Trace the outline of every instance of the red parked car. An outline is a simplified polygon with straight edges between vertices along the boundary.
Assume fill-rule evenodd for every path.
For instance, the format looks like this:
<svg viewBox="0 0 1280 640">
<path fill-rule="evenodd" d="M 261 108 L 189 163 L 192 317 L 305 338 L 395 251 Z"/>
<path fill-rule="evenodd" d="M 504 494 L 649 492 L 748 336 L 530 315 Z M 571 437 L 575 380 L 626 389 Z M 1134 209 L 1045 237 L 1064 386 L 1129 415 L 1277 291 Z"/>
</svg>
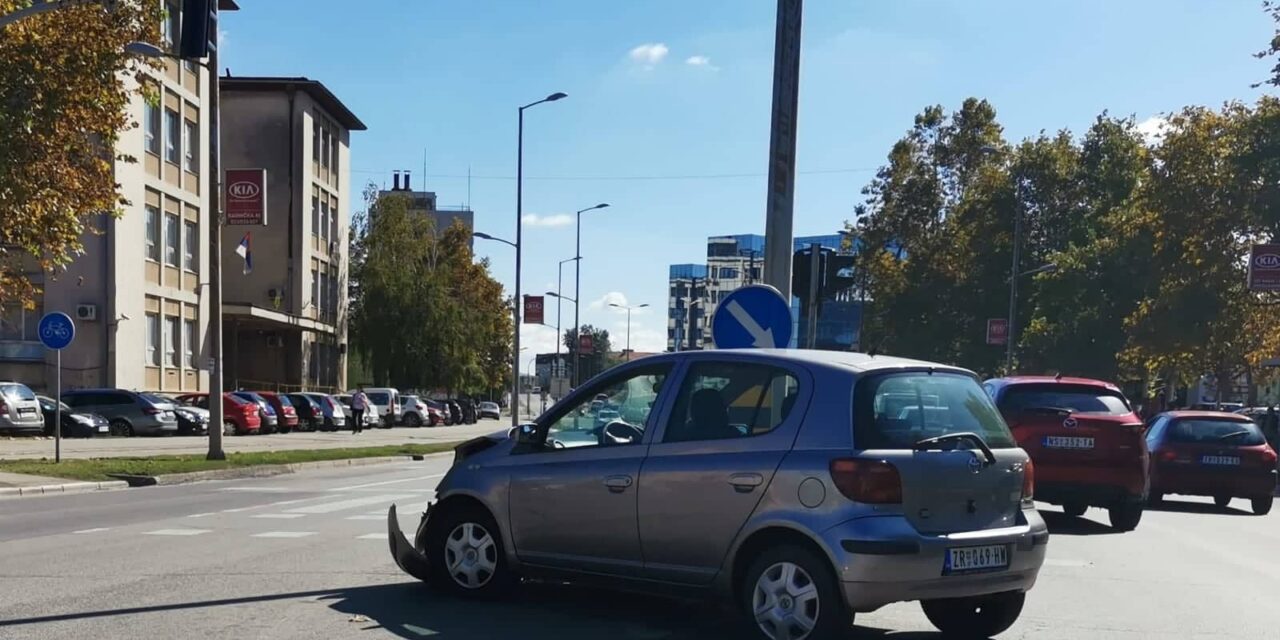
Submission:
<svg viewBox="0 0 1280 640">
<path fill-rule="evenodd" d="M 257 404 L 249 402 L 228 393 L 223 393 L 224 434 L 246 435 L 258 433 L 261 425 L 260 410 Z M 192 393 L 178 396 L 177 400 L 180 404 L 208 409 L 209 405 L 208 393 Z"/>
<path fill-rule="evenodd" d="M 1147 435 L 1147 442 L 1151 452 L 1151 502 L 1158 502 L 1167 494 L 1211 496 L 1219 507 L 1226 507 L 1234 497 L 1248 499 L 1255 514 L 1264 516 L 1271 511 L 1277 480 L 1277 453 L 1270 447 L 1258 425 L 1246 416 L 1230 413 L 1206 411 L 1172 411 L 1154 417 Z"/>
<path fill-rule="evenodd" d="M 1117 386 L 1099 380 L 1063 377 L 1020 376 L 987 381 L 984 385 L 993 398 L 1019 444 L 1032 457 L 1036 472 L 1034 494 L 1037 500 L 1060 505 L 1069 516 L 1081 516 L 1090 506 L 1108 509 L 1111 525 L 1121 531 L 1132 531 L 1141 520 L 1149 490 L 1149 458 L 1144 425 Z"/>
<path fill-rule="evenodd" d="M 267 391 L 257 391 L 256 394 L 266 400 L 274 409 L 278 417 L 277 433 L 287 433 L 299 427 L 299 416 L 291 401 L 287 396 Z"/>
</svg>

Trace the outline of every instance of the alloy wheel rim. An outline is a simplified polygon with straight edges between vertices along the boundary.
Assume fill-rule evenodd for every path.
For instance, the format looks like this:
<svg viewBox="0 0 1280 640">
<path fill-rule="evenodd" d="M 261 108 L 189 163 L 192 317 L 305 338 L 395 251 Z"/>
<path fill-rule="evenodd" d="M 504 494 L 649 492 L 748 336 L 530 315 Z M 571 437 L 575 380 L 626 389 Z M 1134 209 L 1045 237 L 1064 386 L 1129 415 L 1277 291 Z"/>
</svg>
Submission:
<svg viewBox="0 0 1280 640">
<path fill-rule="evenodd" d="M 481 525 L 470 521 L 456 526 L 446 539 L 444 553 L 445 565 L 452 579 L 460 586 L 467 589 L 478 589 L 489 583 L 496 572 L 498 557 L 497 546 L 493 536 Z"/>
<path fill-rule="evenodd" d="M 802 640 L 808 637 L 817 625 L 820 601 L 815 582 L 804 569 L 792 562 L 778 562 L 766 569 L 757 580 L 753 590 L 752 613 L 761 631 L 771 640 Z"/>
</svg>

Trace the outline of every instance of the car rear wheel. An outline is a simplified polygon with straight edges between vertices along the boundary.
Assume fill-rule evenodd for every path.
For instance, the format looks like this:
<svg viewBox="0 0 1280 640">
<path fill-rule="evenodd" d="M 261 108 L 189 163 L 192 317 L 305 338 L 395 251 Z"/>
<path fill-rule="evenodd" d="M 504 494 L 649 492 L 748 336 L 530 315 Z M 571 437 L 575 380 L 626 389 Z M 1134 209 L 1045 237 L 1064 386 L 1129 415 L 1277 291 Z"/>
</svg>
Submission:
<svg viewBox="0 0 1280 640">
<path fill-rule="evenodd" d="M 1262 516 L 1269 514 L 1272 508 L 1274 500 L 1270 495 L 1265 497 L 1253 498 L 1251 501 L 1252 510 L 1255 515 Z"/>
<path fill-rule="evenodd" d="M 225 420 L 223 426 L 223 434 L 227 436 L 233 436 L 238 434 L 238 429 L 234 421 L 229 420 Z"/>
<path fill-rule="evenodd" d="M 1213 499 L 1215 505 L 1220 508 L 1226 508 L 1230 503 L 1232 499 L 1230 496 L 1215 496 Z"/>
<path fill-rule="evenodd" d="M 1157 506 L 1163 504 L 1164 500 L 1164 494 L 1160 493 L 1150 493 L 1148 500 L 1148 504 L 1153 506 Z"/>
<path fill-rule="evenodd" d="M 1063 510 L 1066 515 L 1072 517 L 1082 517 L 1087 510 L 1087 505 L 1082 503 L 1068 503 L 1063 505 L 1062 506 Z"/>
<path fill-rule="evenodd" d="M 466 597 L 488 599 L 503 595 L 515 582 L 507 566 L 500 533 L 496 523 L 486 511 L 478 508 L 460 508 L 444 512 L 439 522 L 433 523 L 426 537 L 424 550 L 433 576 L 432 584 L 454 595 Z"/>
<path fill-rule="evenodd" d="M 1123 504 L 1114 506 L 1109 509 L 1109 519 L 1113 528 L 1123 532 L 1135 530 L 1142 518 L 1144 510 L 1144 505 L 1139 502 L 1128 502 Z"/>
<path fill-rule="evenodd" d="M 1018 619 L 1025 601 L 1025 592 L 1013 592 L 966 598 L 922 601 L 921 606 L 926 616 L 933 625 L 947 637 L 980 639 L 997 635 L 1008 629 Z"/>
<path fill-rule="evenodd" d="M 109 424 L 110 433 L 114 435 L 125 437 L 130 437 L 134 435 L 134 432 L 132 426 L 128 421 L 121 419 L 111 420 Z"/>
<path fill-rule="evenodd" d="M 851 626 L 852 618 L 846 612 L 833 574 L 827 562 L 802 546 L 784 545 L 766 551 L 754 562 L 744 576 L 740 591 L 740 604 L 745 624 L 753 638 L 765 640 L 825 640 L 843 637 Z"/>
<path fill-rule="evenodd" d="M 420 417 L 415 413 L 410 413 L 406 418 L 406 426 L 413 428 L 417 428 L 422 426 L 422 421 Z"/>
</svg>

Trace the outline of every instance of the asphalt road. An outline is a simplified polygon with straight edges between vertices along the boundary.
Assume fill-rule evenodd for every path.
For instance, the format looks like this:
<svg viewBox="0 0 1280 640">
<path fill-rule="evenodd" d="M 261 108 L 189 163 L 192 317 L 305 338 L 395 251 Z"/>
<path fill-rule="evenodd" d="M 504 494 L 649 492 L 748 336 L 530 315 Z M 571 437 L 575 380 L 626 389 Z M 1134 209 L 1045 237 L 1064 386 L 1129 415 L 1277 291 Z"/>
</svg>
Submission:
<svg viewBox="0 0 1280 640">
<path fill-rule="evenodd" d="M 388 556 L 384 520 L 387 504 L 399 503 L 403 527 L 410 530 L 450 459 L 439 455 L 422 462 L 311 472 L 279 477 L 0 501 L 0 637 L 6 640 L 72 638 L 382 638 L 614 640 L 732 638 L 718 609 L 700 602 L 671 603 L 653 598 L 540 584 L 526 585 L 513 601 L 479 604 L 438 596 L 399 571 Z M 1241 500 L 1225 511 L 1190 499 L 1148 514 L 1136 532 L 1112 534 L 1102 512 L 1090 511 L 1085 519 L 1069 519 L 1046 507 L 1053 533 L 1048 560 L 1019 623 L 1001 638 L 1067 639 L 1274 638 L 1280 626 L 1280 515 L 1253 517 Z M 902 604 L 859 616 L 854 638 L 939 639 L 915 604 Z"/>
</svg>

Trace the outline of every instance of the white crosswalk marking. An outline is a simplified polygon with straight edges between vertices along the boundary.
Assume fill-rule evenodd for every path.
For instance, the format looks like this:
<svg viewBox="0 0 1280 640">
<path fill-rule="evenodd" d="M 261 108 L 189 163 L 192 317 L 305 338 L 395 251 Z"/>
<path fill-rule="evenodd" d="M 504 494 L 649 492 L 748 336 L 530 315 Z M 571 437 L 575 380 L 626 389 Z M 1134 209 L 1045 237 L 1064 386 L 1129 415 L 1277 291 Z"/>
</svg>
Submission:
<svg viewBox="0 0 1280 640">
<path fill-rule="evenodd" d="M 281 538 L 285 539 L 300 538 L 316 535 L 318 532 L 292 531 L 271 531 L 252 535 L 251 537 L 260 538 Z"/>
<path fill-rule="evenodd" d="M 170 536 L 194 536 L 208 533 L 212 530 L 198 529 L 163 529 L 153 531 L 145 532 L 145 535 Z"/>
<path fill-rule="evenodd" d="M 72 532 L 75 534 L 86 534 L 100 532 L 110 530 L 106 527 L 99 527 L 93 528 L 80 530 Z"/>
<path fill-rule="evenodd" d="M 444 477 L 444 473 L 385 481 L 375 482 L 330 489 L 327 491 L 334 492 L 339 492 L 393 484 L 426 480 Z"/>
<path fill-rule="evenodd" d="M 357 539 L 366 540 L 388 540 L 388 533 L 372 533 L 359 536 L 357 536 Z"/>
<path fill-rule="evenodd" d="M 305 514 L 291 513 L 273 513 L 271 514 L 259 514 L 251 516 L 252 518 L 263 519 L 294 519 L 304 517 Z"/>
<path fill-rule="evenodd" d="M 376 521 L 386 519 L 386 514 L 362 514 L 364 515 L 349 516 L 345 518 L 345 520 L 362 521 Z"/>
<path fill-rule="evenodd" d="M 397 500 L 413 497 L 413 494 L 385 494 L 360 498 L 356 498 L 295 508 L 286 511 L 290 513 L 315 514 L 324 514 L 376 504 L 388 504 Z"/>
<path fill-rule="evenodd" d="M 193 514 L 186 516 L 189 518 L 201 518 L 211 516 L 216 514 L 213 512 L 202 513 Z"/>
</svg>

